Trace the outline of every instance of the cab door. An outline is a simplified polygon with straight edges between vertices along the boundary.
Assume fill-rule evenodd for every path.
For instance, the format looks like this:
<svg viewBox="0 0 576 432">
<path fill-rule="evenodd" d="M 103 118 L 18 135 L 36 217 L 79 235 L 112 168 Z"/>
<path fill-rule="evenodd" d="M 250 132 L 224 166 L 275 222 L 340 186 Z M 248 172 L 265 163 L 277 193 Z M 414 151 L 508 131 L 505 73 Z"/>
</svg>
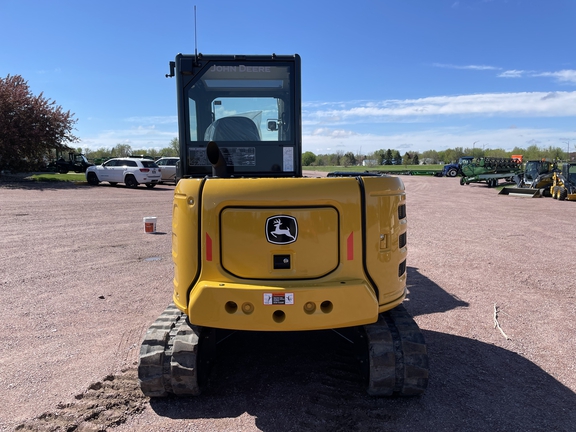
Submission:
<svg viewBox="0 0 576 432">
<path fill-rule="evenodd" d="M 135 171 L 138 166 L 136 161 L 127 159 L 125 160 L 118 160 L 115 168 L 113 172 L 113 176 L 114 180 L 111 181 L 120 183 L 125 181 L 125 176 L 128 171 Z"/>
</svg>

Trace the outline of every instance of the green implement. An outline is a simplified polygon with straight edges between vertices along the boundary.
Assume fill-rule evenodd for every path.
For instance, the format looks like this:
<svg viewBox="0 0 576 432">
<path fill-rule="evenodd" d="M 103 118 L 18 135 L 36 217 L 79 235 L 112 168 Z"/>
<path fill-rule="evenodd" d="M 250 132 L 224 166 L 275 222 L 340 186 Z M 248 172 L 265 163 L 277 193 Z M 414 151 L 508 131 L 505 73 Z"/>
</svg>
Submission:
<svg viewBox="0 0 576 432">
<path fill-rule="evenodd" d="M 460 180 L 460 185 L 467 185 L 471 183 L 484 182 L 490 187 L 496 187 L 500 179 L 507 181 L 512 181 L 515 175 L 521 172 L 521 161 L 515 158 L 495 158 L 486 157 L 482 158 L 464 161 L 465 162 L 462 166 L 462 176 Z"/>
</svg>

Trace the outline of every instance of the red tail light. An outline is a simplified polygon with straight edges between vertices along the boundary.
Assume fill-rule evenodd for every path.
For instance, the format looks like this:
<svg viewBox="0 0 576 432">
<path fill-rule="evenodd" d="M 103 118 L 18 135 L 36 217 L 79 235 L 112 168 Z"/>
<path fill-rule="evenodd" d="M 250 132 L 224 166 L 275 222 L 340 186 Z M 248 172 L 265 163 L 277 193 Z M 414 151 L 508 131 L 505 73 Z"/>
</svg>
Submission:
<svg viewBox="0 0 576 432">
<path fill-rule="evenodd" d="M 140 168 L 140 172 L 148 172 L 151 170 L 148 168 Z"/>
</svg>

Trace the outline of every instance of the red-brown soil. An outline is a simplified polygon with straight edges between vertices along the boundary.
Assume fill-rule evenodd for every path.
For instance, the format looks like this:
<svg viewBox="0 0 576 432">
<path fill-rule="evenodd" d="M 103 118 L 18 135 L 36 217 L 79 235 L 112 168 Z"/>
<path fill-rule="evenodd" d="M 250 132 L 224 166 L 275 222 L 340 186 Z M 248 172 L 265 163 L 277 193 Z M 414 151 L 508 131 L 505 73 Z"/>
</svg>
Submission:
<svg viewBox="0 0 576 432">
<path fill-rule="evenodd" d="M 21 182 L 0 182 L 0 322 L 3 330 L 0 337 L 0 430 L 231 431 L 559 431 L 576 431 L 576 270 L 574 262 L 576 231 L 576 203 L 503 196 L 479 183 L 461 187 L 456 178 L 402 177 L 406 187 L 409 228 L 409 296 L 405 304 L 425 333 L 430 357 L 430 383 L 427 393 L 417 398 L 373 398 L 368 396 L 352 352 L 346 341 L 331 331 L 293 334 L 237 333 L 219 346 L 208 388 L 200 397 L 151 401 L 139 392 L 136 371 L 139 347 L 144 332 L 171 300 L 172 284 L 171 237 L 172 186 L 159 186 L 153 189 Z M 158 216 L 157 234 L 145 234 L 142 219 L 146 216 Z M 495 325 L 495 309 L 502 332 Z"/>
</svg>

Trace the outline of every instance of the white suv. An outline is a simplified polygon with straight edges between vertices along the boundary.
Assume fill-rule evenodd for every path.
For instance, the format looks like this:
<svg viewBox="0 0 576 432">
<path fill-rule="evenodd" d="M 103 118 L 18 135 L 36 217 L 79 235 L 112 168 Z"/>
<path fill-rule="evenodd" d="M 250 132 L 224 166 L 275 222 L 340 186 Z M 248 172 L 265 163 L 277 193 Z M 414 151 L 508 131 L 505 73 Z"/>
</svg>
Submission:
<svg viewBox="0 0 576 432">
<path fill-rule="evenodd" d="M 134 188 L 143 183 L 149 188 L 153 188 L 161 179 L 161 170 L 153 160 L 141 158 L 135 158 L 128 157 L 124 158 L 116 158 L 108 160 L 101 165 L 91 166 L 86 170 L 86 176 L 87 182 L 91 185 L 97 185 L 104 180 L 114 186 L 119 183 L 123 183 L 128 187 Z"/>
<path fill-rule="evenodd" d="M 163 157 L 157 160 L 156 159 L 156 163 L 161 169 L 161 182 L 170 182 L 177 183 L 176 176 L 176 166 L 179 161 L 179 157 Z"/>
</svg>

